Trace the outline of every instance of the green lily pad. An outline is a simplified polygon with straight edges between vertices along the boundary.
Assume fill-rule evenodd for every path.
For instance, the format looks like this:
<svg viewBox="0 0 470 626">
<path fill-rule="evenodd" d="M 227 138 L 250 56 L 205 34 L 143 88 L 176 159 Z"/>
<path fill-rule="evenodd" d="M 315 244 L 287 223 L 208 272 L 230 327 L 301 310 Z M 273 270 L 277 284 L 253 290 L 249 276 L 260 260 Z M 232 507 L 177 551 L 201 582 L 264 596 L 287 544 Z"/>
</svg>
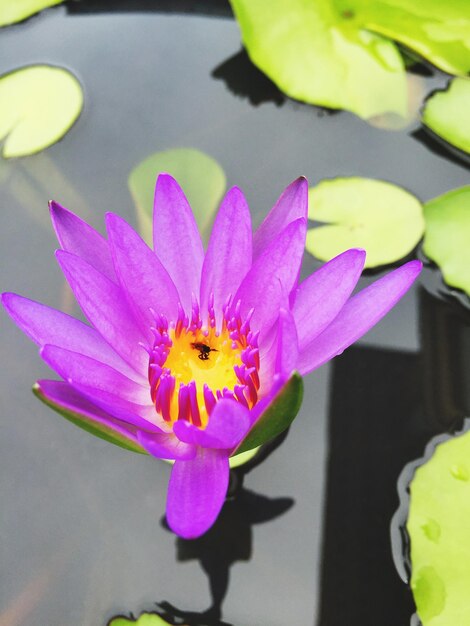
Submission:
<svg viewBox="0 0 470 626">
<path fill-rule="evenodd" d="M 3 26 L 15 23 L 23 20 L 46 8 L 59 4 L 64 0 L 0 0 L 0 26 Z"/>
<path fill-rule="evenodd" d="M 302 378 L 298 373 L 294 373 L 277 395 L 273 401 L 267 408 L 237 450 L 236 455 L 247 452 L 264 444 L 278 436 L 288 428 L 297 415 L 301 405 L 303 396 L 303 383 Z"/>
<path fill-rule="evenodd" d="M 197 149 L 187 148 L 179 148 L 152 154 L 131 171 L 128 181 L 128 185 L 136 207 L 141 232 L 144 238 L 150 244 L 152 240 L 152 218 L 155 182 L 158 174 L 163 171 L 170 174 L 178 181 L 186 195 L 191 206 L 200 231 L 203 236 L 207 233 L 215 213 L 224 193 L 226 186 L 226 176 L 220 165 L 211 157 Z"/>
<path fill-rule="evenodd" d="M 169 623 L 157 614 L 155 613 L 142 613 L 139 618 L 136 619 L 119 616 L 113 618 L 109 621 L 107 626 L 128 626 L 132 624 L 138 626 L 169 626 Z"/>
<path fill-rule="evenodd" d="M 412 569 L 411 586 L 422 626 L 453 626 L 470 624 L 470 606 L 468 595 L 470 584 L 470 526 L 468 522 L 470 518 L 470 431 L 438 445 L 431 459 L 417 469 L 410 487 L 410 504 L 407 529 L 411 539 L 411 555 Z"/>
<path fill-rule="evenodd" d="M 402 44 L 407 48 L 417 53 L 439 68 L 451 74 L 464 75 L 470 72 L 470 3 L 466 0 L 427 0 L 423 1 L 409 0 L 333 0 L 339 12 L 351 14 L 351 21 L 359 28 L 364 28 Z"/>
<path fill-rule="evenodd" d="M 307 234 L 306 249 L 319 259 L 327 261 L 350 248 L 363 248 L 367 252 L 365 267 L 375 267 L 395 262 L 410 253 L 422 237 L 424 226 L 422 206 L 415 196 L 401 188 L 385 181 L 355 177 L 326 180 L 309 190 L 309 219 L 329 224 L 309 229 Z"/>
<path fill-rule="evenodd" d="M 93 435 L 125 449 L 142 454 L 148 454 L 144 449 L 132 439 L 125 436 L 104 425 L 90 419 L 87 415 L 81 414 L 75 411 L 71 411 L 65 408 L 61 405 L 52 401 L 45 396 L 39 384 L 36 383 L 33 387 L 33 394 L 45 404 L 74 424 Z"/>
<path fill-rule="evenodd" d="M 430 130 L 450 144 L 470 154 L 470 79 L 458 78 L 451 81 L 447 90 L 434 93 L 426 102 L 422 117 L 423 122 Z"/>
<path fill-rule="evenodd" d="M 405 116 L 407 107 L 406 84 L 403 60 L 396 46 L 379 35 L 366 31 L 352 19 L 352 14 L 349 10 L 338 11 L 334 0 L 276 0 L 270 3 L 263 0 L 231 0 L 231 4 L 240 27 L 243 42 L 252 61 L 286 94 L 301 101 L 326 107 L 347 109 L 364 118 L 368 118 L 387 112 Z"/>
<path fill-rule="evenodd" d="M 61 139 L 77 119 L 83 107 L 83 93 L 79 82 L 70 72 L 62 68 L 43 65 L 33 65 L 13 71 L 0 77 L 0 139 L 4 139 L 3 156 L 7 158 L 29 155 L 43 150 Z"/>
<path fill-rule="evenodd" d="M 470 296 L 470 186 L 465 186 L 451 191 L 428 202 L 424 206 L 424 214 L 426 225 L 423 246 L 424 253 L 440 267 L 445 281 L 449 285 L 463 290 Z"/>
</svg>

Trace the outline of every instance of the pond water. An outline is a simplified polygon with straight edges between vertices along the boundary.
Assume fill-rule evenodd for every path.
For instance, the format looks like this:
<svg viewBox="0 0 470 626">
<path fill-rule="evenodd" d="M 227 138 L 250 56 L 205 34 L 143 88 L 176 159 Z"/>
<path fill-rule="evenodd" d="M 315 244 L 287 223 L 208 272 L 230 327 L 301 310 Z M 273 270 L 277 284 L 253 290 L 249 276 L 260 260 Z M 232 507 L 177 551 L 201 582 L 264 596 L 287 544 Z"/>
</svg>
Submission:
<svg viewBox="0 0 470 626">
<path fill-rule="evenodd" d="M 50 376 L 34 345 L 2 314 L 3 371 L 0 383 L 2 413 L 1 492 L 1 556 L 0 625 L 5 626 L 103 626 L 114 614 L 150 610 L 163 601 L 190 624 L 360 626 L 408 624 L 414 609 L 411 593 L 394 568 L 390 538 L 390 520 L 399 503 L 395 484 L 404 465 L 422 454 L 431 436 L 457 426 L 470 411 L 469 360 L 470 328 L 468 311 L 455 300 L 438 298 L 439 274 L 429 268 L 413 289 L 377 327 L 342 356 L 307 377 L 303 407 L 284 442 L 260 465 L 245 474 L 243 495 L 229 502 L 214 530 L 196 543 L 179 541 L 162 524 L 169 468 L 165 463 L 128 452 L 85 434 L 39 403 L 29 391 L 34 380 Z M 241 51 L 239 32 L 226 3 L 178 3 L 181 14 L 164 13 L 171 3 L 77 2 L 45 12 L 27 22 L 1 31 L 0 73 L 35 62 L 67 66 L 80 80 L 85 90 L 85 112 L 63 140 L 39 155 L 0 163 L 0 224 L 1 286 L 78 315 L 78 311 L 52 256 L 57 245 L 48 219 L 47 200 L 54 198 L 103 231 L 103 213 L 112 210 L 136 225 L 135 210 L 126 184 L 131 169 L 151 152 L 182 146 L 199 148 L 216 158 L 227 174 L 228 182 L 244 189 L 257 224 L 289 181 L 304 173 L 311 185 L 326 177 L 358 175 L 385 179 L 405 187 L 424 201 L 468 182 L 467 166 L 430 149 L 412 135 L 419 123 L 399 133 L 378 129 L 345 112 L 331 114 L 287 100 L 251 66 Z M 445 76 L 418 77 L 426 92 L 446 82 Z M 320 264 L 306 254 L 303 271 L 308 274 Z"/>
</svg>

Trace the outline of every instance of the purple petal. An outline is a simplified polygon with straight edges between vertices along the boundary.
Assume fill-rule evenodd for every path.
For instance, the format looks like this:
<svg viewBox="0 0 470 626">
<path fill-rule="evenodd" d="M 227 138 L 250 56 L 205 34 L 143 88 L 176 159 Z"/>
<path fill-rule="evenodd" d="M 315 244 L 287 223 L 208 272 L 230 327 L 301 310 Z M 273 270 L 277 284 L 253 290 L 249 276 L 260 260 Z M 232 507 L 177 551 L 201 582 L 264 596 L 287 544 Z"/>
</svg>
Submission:
<svg viewBox="0 0 470 626">
<path fill-rule="evenodd" d="M 139 328 L 122 289 L 88 264 L 77 256 L 59 250 L 56 254 L 59 263 L 85 315 L 90 322 L 121 357 L 139 372 L 146 376 L 148 364 L 148 355 L 139 343 L 148 343 Z"/>
<path fill-rule="evenodd" d="M 155 313 L 164 315 L 169 320 L 176 320 L 179 297 L 175 286 L 168 273 L 155 254 L 132 228 L 121 218 L 113 214 L 107 214 L 106 219 L 111 250 L 117 274 L 134 307 L 143 321 L 147 329 L 155 324 Z"/>
<path fill-rule="evenodd" d="M 234 187 L 226 195 L 221 205 L 213 227 L 202 270 L 200 303 L 202 312 L 206 312 L 210 294 L 213 293 L 215 311 L 220 311 L 229 296 L 235 294 L 243 278 L 251 267 L 252 245 L 251 219 L 249 209 L 243 194 L 238 188 Z"/>
<path fill-rule="evenodd" d="M 246 315 L 250 309 L 254 308 L 254 313 L 251 324 L 252 330 L 261 330 L 261 337 L 267 333 L 278 318 L 281 305 L 293 288 L 297 281 L 304 249 L 306 230 L 306 220 L 298 219 L 288 225 L 276 239 L 272 241 L 262 254 L 255 262 L 240 286 L 235 298 L 235 302 L 241 299 L 241 309 L 242 315 Z"/>
<path fill-rule="evenodd" d="M 245 436 L 249 428 L 251 423 L 249 410 L 236 401 L 229 399 L 221 399 L 215 406 L 210 416 L 208 424 L 205 429 L 201 429 L 183 420 L 176 421 L 172 429 L 178 438 L 187 443 L 201 446 L 205 448 L 228 449 L 234 448 Z"/>
<path fill-rule="evenodd" d="M 160 174 L 156 183 L 154 203 L 153 228 L 154 248 L 158 257 L 168 271 L 178 291 L 182 305 L 186 312 L 191 311 L 191 296 L 199 294 L 201 272 L 204 255 L 203 247 L 196 223 L 189 204 L 183 192 L 177 182 L 169 174 Z"/>
<path fill-rule="evenodd" d="M 280 234 L 286 227 L 290 223 L 300 218 L 307 220 L 308 204 L 308 185 L 307 181 L 304 177 L 300 177 L 289 185 L 284 191 L 276 203 L 257 230 L 253 239 L 253 260 L 257 259 L 264 251 Z"/>
<path fill-rule="evenodd" d="M 229 480 L 229 466 L 228 455 L 226 451 L 199 448 L 197 455 L 192 461 L 176 461 L 172 470 L 168 488 L 166 512 L 169 526 L 178 535 L 186 539 L 191 539 L 201 536 L 213 525 L 223 505 L 227 492 Z"/>
<path fill-rule="evenodd" d="M 391 272 L 364 289 L 348 301 L 337 316 L 329 326 L 309 344 L 302 349 L 299 358 L 299 372 L 304 375 L 341 353 L 364 334 L 382 318 L 400 299 L 410 287 L 421 271 L 422 266 L 421 262 L 414 260 Z"/>
<path fill-rule="evenodd" d="M 293 317 L 291 313 L 285 309 L 281 309 L 277 347 L 277 354 L 275 371 L 281 375 L 282 379 L 287 379 L 297 369 L 299 350 L 296 325 Z"/>
<path fill-rule="evenodd" d="M 346 251 L 328 262 L 306 279 L 298 288 L 292 310 L 297 327 L 300 348 L 309 343 L 327 327 L 340 311 L 352 292 L 361 274 L 365 260 L 365 251 L 358 249 L 352 249 Z"/>
<path fill-rule="evenodd" d="M 140 431 L 137 434 L 138 441 L 149 453 L 157 458 L 173 460 L 189 460 L 194 458 L 197 450 L 195 446 L 183 442 L 179 440 L 171 433 L 163 433 L 165 434 L 155 433 L 152 434 Z"/>
<path fill-rule="evenodd" d="M 155 425 L 162 421 L 157 414 L 151 401 L 149 389 L 136 383 L 110 367 L 83 355 L 54 346 L 46 345 L 41 351 L 41 356 L 46 363 L 73 387 L 92 402 L 115 417 L 141 428 L 160 431 Z"/>
<path fill-rule="evenodd" d="M 145 382 L 145 378 L 133 370 L 111 347 L 96 330 L 76 319 L 59 311 L 37 302 L 12 293 L 4 293 L 1 298 L 8 313 L 19 327 L 35 342 L 42 347 L 47 344 L 55 345 L 76 352 L 80 353 L 107 364 L 137 382 Z"/>
<path fill-rule="evenodd" d="M 116 281 L 116 277 L 110 253 L 107 242 L 104 237 L 73 213 L 63 207 L 55 201 L 51 201 L 49 205 L 53 225 L 59 242 L 62 249 L 81 257 L 96 269 L 105 275 L 111 280 Z"/>
<path fill-rule="evenodd" d="M 63 381 L 49 380 L 39 380 L 37 383 L 39 393 L 45 400 L 61 407 L 66 411 L 80 414 L 88 418 L 93 421 L 108 427 L 137 444 L 136 429 L 133 425 L 123 423 L 90 402 L 67 383 Z"/>
</svg>

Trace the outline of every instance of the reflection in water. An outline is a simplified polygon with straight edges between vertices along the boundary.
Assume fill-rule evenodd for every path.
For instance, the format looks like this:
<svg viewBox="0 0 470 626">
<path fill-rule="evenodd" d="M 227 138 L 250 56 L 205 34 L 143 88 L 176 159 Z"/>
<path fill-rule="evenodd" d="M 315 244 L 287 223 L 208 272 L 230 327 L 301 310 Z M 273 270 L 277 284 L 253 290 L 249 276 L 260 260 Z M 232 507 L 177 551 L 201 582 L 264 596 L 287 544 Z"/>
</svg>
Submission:
<svg viewBox="0 0 470 626">
<path fill-rule="evenodd" d="M 322 560 L 322 581 L 319 626 L 407 624 L 414 609 L 411 594 L 395 573 L 390 547 L 389 524 L 397 506 L 396 483 L 404 465 L 421 455 L 426 442 L 444 428 L 451 429 L 459 427 L 470 406 L 470 383 L 467 377 L 470 341 L 470 326 L 467 311 L 422 292 L 420 296 L 420 327 L 422 354 L 355 347 L 333 362 L 329 438 L 330 443 L 325 514 L 325 531 Z M 398 539 L 393 546 L 401 551 L 401 543 Z M 359 457 L 356 450 L 364 451 Z"/>
<path fill-rule="evenodd" d="M 232 471 L 228 497 L 215 524 L 205 535 L 193 540 L 186 540 L 176 537 L 177 560 L 183 562 L 194 560 L 199 561 L 201 568 L 208 577 L 212 602 L 210 607 L 205 612 L 197 612 L 181 610 L 167 602 L 163 602 L 158 605 L 166 611 L 168 615 L 178 617 L 191 626 L 222 626 L 227 624 L 221 620 L 223 602 L 228 590 L 230 567 L 238 561 L 250 561 L 252 554 L 252 526 L 273 520 L 287 512 L 294 505 L 294 500 L 288 497 L 272 498 L 257 494 L 243 487 L 244 476 L 276 449 L 287 435 L 286 431 L 274 442 L 264 447 L 260 453 L 249 463 Z M 162 520 L 162 525 L 167 528 L 165 520 Z"/>
</svg>

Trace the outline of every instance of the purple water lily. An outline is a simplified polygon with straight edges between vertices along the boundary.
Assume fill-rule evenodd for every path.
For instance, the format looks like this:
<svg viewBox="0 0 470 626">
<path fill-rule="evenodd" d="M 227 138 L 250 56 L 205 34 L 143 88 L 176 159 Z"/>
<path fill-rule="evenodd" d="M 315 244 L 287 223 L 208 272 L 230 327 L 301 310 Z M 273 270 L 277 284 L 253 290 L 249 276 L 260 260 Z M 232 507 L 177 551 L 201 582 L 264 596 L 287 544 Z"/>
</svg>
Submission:
<svg viewBox="0 0 470 626">
<path fill-rule="evenodd" d="M 359 249 L 346 250 L 298 285 L 307 227 L 307 182 L 303 177 L 291 183 L 254 234 L 245 197 L 237 187 L 230 189 L 222 203 L 205 253 L 190 206 L 176 181 L 167 174 L 159 175 L 156 186 L 153 222 L 154 252 L 126 222 L 115 214 L 106 215 L 107 240 L 68 210 L 53 201 L 50 206 L 53 224 L 61 247 L 56 257 L 90 325 L 39 303 L 11 293 L 3 294 L 3 303 L 13 320 L 40 348 L 41 357 L 63 380 L 39 380 L 35 390 L 44 401 L 70 417 L 77 416 L 92 430 L 109 432 L 132 447 L 157 457 L 174 461 L 168 488 L 167 519 L 172 530 L 184 538 L 201 536 L 215 521 L 225 499 L 229 478 L 229 457 L 238 452 L 296 370 L 303 376 L 342 352 L 384 316 L 405 293 L 420 272 L 421 262 L 410 261 L 350 298 L 362 270 L 366 254 Z"/>
</svg>

